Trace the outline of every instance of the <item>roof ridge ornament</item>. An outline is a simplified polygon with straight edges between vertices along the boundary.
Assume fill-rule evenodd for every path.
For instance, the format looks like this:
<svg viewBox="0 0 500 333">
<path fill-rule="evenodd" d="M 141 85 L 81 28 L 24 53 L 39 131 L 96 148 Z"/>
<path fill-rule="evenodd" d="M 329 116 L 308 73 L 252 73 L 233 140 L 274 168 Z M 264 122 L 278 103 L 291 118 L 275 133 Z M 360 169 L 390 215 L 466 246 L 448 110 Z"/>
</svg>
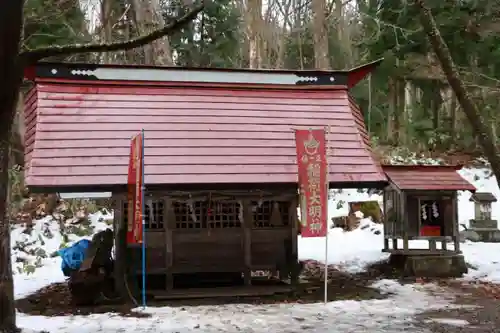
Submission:
<svg viewBox="0 0 500 333">
<path fill-rule="evenodd" d="M 69 72 L 73 75 L 77 75 L 90 76 L 94 75 L 95 71 L 93 70 L 78 69 L 74 69 Z"/>
<path fill-rule="evenodd" d="M 25 68 L 25 78 L 29 80 L 43 79 L 47 82 L 52 79 L 99 81 L 112 81 L 116 82 L 123 81 L 171 83 L 178 83 L 185 82 L 203 84 L 254 85 L 299 86 L 331 86 L 351 88 L 375 69 L 381 63 L 381 59 L 350 70 L 325 71 L 315 70 L 277 70 L 261 69 L 257 70 L 243 69 L 197 68 L 167 67 L 136 66 L 126 65 L 111 65 L 76 63 L 57 63 L 41 62 L 33 67 Z"/>
</svg>

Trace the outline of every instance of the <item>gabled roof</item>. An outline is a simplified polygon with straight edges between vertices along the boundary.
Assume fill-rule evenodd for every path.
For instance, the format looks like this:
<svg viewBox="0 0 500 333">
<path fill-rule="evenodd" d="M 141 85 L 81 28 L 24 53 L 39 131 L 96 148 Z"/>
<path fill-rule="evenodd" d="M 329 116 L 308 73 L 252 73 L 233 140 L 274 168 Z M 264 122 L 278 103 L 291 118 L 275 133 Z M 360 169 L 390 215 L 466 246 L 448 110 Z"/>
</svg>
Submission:
<svg viewBox="0 0 500 333">
<path fill-rule="evenodd" d="M 383 170 L 388 177 L 391 183 L 401 190 L 464 190 L 475 191 L 476 189 L 473 185 L 463 178 L 457 171 L 461 169 L 461 166 L 452 166 L 440 165 L 436 166 L 432 165 L 383 165 Z"/>
<path fill-rule="evenodd" d="M 297 183 L 296 153 L 293 128 L 305 128 L 331 127 L 331 132 L 327 138 L 330 144 L 329 181 L 337 186 L 353 187 L 385 184 L 386 178 L 380 166 L 371 153 L 368 137 L 361 113 L 349 97 L 348 89 L 337 85 L 273 84 L 245 86 L 234 83 L 221 85 L 216 82 L 204 83 L 182 81 L 149 81 L 115 80 L 108 76 L 104 79 L 39 78 L 33 92 L 28 95 L 25 115 L 27 127 L 26 142 L 26 184 L 32 188 L 89 188 L 109 189 L 126 183 L 130 138 L 141 129 L 145 130 L 145 163 L 146 185 L 211 184 L 258 184 Z M 251 72 L 261 76 L 264 82 L 278 79 L 265 77 L 276 74 L 268 72 Z M 207 79 L 222 80 L 217 71 L 206 71 L 212 73 Z M 117 77 L 129 75 L 115 67 Z M 55 68 L 56 74 L 68 69 Z M 161 69 L 154 69 L 159 80 Z M 138 76 L 129 68 L 131 77 Z M 73 67 L 68 71 L 79 71 Z"/>
<path fill-rule="evenodd" d="M 471 196 L 470 201 L 487 203 L 496 202 L 497 202 L 497 199 L 492 193 L 488 192 L 476 192 Z"/>
</svg>

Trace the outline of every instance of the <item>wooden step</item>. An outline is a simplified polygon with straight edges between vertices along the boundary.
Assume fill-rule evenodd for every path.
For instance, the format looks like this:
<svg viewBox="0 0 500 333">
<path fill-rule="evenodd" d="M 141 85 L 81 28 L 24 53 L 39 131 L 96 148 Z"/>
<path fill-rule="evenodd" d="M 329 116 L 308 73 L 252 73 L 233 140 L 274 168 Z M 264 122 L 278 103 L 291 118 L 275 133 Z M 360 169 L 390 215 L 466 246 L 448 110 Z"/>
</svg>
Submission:
<svg viewBox="0 0 500 333">
<path fill-rule="evenodd" d="M 155 300 L 191 299 L 198 298 L 236 297 L 267 296 L 269 296 L 280 293 L 287 293 L 293 291 L 294 287 L 290 285 L 278 285 L 274 286 L 238 286 L 230 287 L 206 288 L 174 289 L 170 291 L 156 291 L 152 292 L 153 296 Z"/>
</svg>

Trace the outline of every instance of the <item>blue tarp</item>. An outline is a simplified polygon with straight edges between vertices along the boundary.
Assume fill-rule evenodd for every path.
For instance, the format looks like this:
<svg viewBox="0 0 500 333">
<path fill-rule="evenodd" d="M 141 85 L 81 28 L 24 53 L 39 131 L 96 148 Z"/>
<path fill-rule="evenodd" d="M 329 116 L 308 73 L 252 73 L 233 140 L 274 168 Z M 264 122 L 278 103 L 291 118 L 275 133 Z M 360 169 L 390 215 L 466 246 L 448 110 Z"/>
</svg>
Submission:
<svg viewBox="0 0 500 333">
<path fill-rule="evenodd" d="M 86 249 L 91 245 L 91 241 L 84 239 L 77 242 L 71 246 L 67 248 L 60 249 L 57 253 L 62 259 L 62 263 L 61 268 L 65 276 L 69 276 L 71 270 L 78 270 L 80 267 L 85 257 Z"/>
</svg>

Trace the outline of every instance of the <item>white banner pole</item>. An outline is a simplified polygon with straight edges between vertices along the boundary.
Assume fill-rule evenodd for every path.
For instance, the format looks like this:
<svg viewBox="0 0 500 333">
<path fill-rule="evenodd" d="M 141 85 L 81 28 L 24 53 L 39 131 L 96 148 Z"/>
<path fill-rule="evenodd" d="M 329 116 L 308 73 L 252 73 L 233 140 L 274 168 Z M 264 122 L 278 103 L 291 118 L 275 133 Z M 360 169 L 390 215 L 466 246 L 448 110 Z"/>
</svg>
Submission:
<svg viewBox="0 0 500 333">
<path fill-rule="evenodd" d="M 326 221 L 325 226 L 326 224 L 325 249 L 325 256 L 324 279 L 324 303 L 326 304 L 328 301 L 328 241 L 329 227 L 328 212 L 329 190 L 329 165 L 328 161 L 330 145 L 329 138 L 331 128 L 332 127 L 328 126 L 328 132 L 325 128 L 325 141 L 326 147 L 325 146 L 326 155 L 325 153 L 326 163 L 326 179 L 325 183 L 326 189 L 326 211 L 327 213 L 325 217 Z"/>
<path fill-rule="evenodd" d="M 325 239 L 325 258 L 324 277 L 324 303 L 327 303 L 328 301 L 328 229 L 327 232 Z"/>
</svg>

